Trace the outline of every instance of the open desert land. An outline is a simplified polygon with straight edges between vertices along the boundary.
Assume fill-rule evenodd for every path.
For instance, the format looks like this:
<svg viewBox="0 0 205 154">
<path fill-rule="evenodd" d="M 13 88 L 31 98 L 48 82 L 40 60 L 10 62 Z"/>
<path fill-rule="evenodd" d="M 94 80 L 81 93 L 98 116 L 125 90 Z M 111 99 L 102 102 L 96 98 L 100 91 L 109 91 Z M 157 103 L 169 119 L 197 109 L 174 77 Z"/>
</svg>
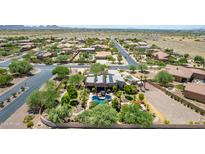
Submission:
<svg viewBox="0 0 205 154">
<path fill-rule="evenodd" d="M 163 48 L 172 48 L 177 52 L 180 54 L 185 54 L 187 53 L 193 56 L 199 55 L 205 57 L 205 42 L 204 38 L 198 37 L 194 38 L 183 38 L 181 35 L 180 37 L 178 36 L 168 37 L 170 36 L 160 36 L 158 39 L 154 40 L 148 39 L 147 42 L 151 44 L 155 44 L 160 47 Z"/>
</svg>

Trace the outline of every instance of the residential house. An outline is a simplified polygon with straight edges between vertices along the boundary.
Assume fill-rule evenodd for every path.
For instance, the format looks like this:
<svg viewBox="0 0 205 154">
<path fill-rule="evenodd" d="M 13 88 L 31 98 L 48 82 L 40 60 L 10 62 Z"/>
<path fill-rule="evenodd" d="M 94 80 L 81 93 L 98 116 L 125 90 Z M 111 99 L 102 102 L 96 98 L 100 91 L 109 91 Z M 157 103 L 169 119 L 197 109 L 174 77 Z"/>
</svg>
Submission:
<svg viewBox="0 0 205 154">
<path fill-rule="evenodd" d="M 111 87 L 116 86 L 120 88 L 121 88 L 125 85 L 125 81 L 119 72 L 120 71 L 114 70 L 108 70 L 107 73 L 98 75 L 96 76 L 92 74 L 88 75 L 85 81 L 85 86 L 89 88 L 93 88 L 94 87 L 102 89 L 109 88 L 113 88 Z"/>
<path fill-rule="evenodd" d="M 107 57 L 112 55 L 111 52 L 105 51 L 99 51 L 101 52 L 96 52 L 96 56 L 95 54 L 96 59 L 102 60 L 107 59 Z"/>
<path fill-rule="evenodd" d="M 205 85 L 203 84 L 199 84 L 191 83 L 187 85 L 186 85 L 183 93 L 186 98 L 192 99 L 200 102 L 205 103 Z"/>
<path fill-rule="evenodd" d="M 38 52 L 36 55 L 38 59 L 42 59 L 54 56 L 51 54 L 53 53 L 47 52 Z"/>
<path fill-rule="evenodd" d="M 153 53 L 154 58 L 158 60 L 165 61 L 167 61 L 169 56 L 168 54 L 162 51 L 158 51 L 158 52 Z"/>
<path fill-rule="evenodd" d="M 186 68 L 188 67 L 178 66 L 168 65 L 167 64 L 166 69 L 168 72 L 169 73 L 174 76 L 175 80 L 175 81 L 180 82 L 188 82 L 193 80 L 194 79 L 205 80 L 205 70 L 198 69 L 194 68 Z"/>
<path fill-rule="evenodd" d="M 86 52 L 94 52 L 95 50 L 95 48 L 80 48 L 79 51 Z"/>
</svg>

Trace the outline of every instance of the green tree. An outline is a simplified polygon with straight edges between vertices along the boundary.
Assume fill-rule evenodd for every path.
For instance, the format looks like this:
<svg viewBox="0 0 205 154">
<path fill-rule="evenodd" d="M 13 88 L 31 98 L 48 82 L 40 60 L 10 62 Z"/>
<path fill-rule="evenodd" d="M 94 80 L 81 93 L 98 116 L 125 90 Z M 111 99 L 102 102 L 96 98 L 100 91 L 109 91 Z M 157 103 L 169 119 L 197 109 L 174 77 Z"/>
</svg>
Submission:
<svg viewBox="0 0 205 154">
<path fill-rule="evenodd" d="M 35 112 L 35 111 L 37 112 L 41 112 L 43 107 L 43 100 L 44 102 L 43 98 L 43 94 L 45 94 L 39 91 L 35 91 L 31 93 L 29 97 L 28 96 L 26 103 L 27 101 L 27 104 L 31 110 Z"/>
<path fill-rule="evenodd" d="M 152 115 L 148 112 L 141 111 L 140 106 L 136 104 L 133 103 L 128 105 L 127 104 L 122 106 L 121 110 L 119 114 L 119 121 L 122 122 L 129 124 L 136 124 L 140 125 L 144 127 L 148 127 L 152 125 L 153 119 L 154 119 Z"/>
<path fill-rule="evenodd" d="M 139 100 L 142 101 L 144 100 L 144 95 L 145 94 L 141 93 L 139 95 Z"/>
<path fill-rule="evenodd" d="M 69 116 L 70 113 L 72 108 L 70 108 L 72 107 L 66 104 L 63 105 L 59 107 L 61 108 L 53 108 L 49 111 L 48 115 L 48 119 L 53 122 L 56 123 L 63 123 L 65 118 Z"/>
<path fill-rule="evenodd" d="M 0 69 L 0 75 L 6 75 L 8 73 L 7 69 L 1 68 Z"/>
<path fill-rule="evenodd" d="M 143 72 L 147 70 L 148 68 L 146 64 L 141 63 L 141 64 L 138 65 L 138 70 L 139 68 L 140 72 Z"/>
<path fill-rule="evenodd" d="M 122 63 L 121 62 L 123 59 L 121 54 L 119 53 L 117 57 L 118 63 Z"/>
<path fill-rule="evenodd" d="M 172 48 L 168 48 L 165 50 L 168 54 L 169 52 L 169 55 L 172 55 L 174 51 Z"/>
<path fill-rule="evenodd" d="M 69 57 L 68 55 L 58 55 L 56 59 L 58 61 L 56 62 L 62 63 L 67 61 Z"/>
<path fill-rule="evenodd" d="M 72 84 L 76 86 L 76 85 L 80 85 L 83 81 L 85 79 L 84 75 L 77 73 L 79 74 L 76 74 L 69 76 L 68 83 Z"/>
<path fill-rule="evenodd" d="M 174 78 L 174 77 L 167 72 L 165 71 L 161 71 L 158 73 L 157 74 L 154 78 L 155 81 L 163 85 L 164 86 L 166 86 L 168 83 L 173 82 Z"/>
<path fill-rule="evenodd" d="M 50 46 L 47 51 L 52 52 L 59 52 L 60 50 L 60 48 L 56 45 L 58 44 L 53 44 L 55 45 Z"/>
<path fill-rule="evenodd" d="M 118 90 L 117 86 L 113 86 L 112 89 L 112 90 L 115 94 Z"/>
<path fill-rule="evenodd" d="M 87 90 L 85 88 L 84 90 L 80 92 L 80 97 L 79 97 L 82 107 L 85 108 L 86 107 L 86 103 L 88 100 L 89 94 Z"/>
<path fill-rule="evenodd" d="M 61 103 L 62 105 L 65 104 L 70 104 L 71 99 L 69 95 L 68 94 L 67 92 L 61 99 Z"/>
<path fill-rule="evenodd" d="M 125 93 L 130 94 L 136 94 L 138 90 L 136 86 L 134 85 L 125 85 L 124 88 Z"/>
<path fill-rule="evenodd" d="M 130 69 L 133 74 L 137 69 L 138 68 L 134 65 L 129 65 L 129 71 Z"/>
<path fill-rule="evenodd" d="M 115 58 L 111 55 L 106 57 L 108 58 L 107 59 L 110 61 L 112 61 L 113 64 L 115 62 Z"/>
<path fill-rule="evenodd" d="M 188 54 L 184 54 L 184 58 L 187 58 L 185 59 L 189 58 L 190 55 Z"/>
<path fill-rule="evenodd" d="M 85 111 L 77 116 L 77 121 L 81 122 L 82 123 L 98 126 L 110 126 L 114 123 L 116 123 L 117 119 L 117 111 L 110 106 L 111 105 L 104 104 L 102 105 L 98 105 L 90 109 Z"/>
<path fill-rule="evenodd" d="M 37 112 L 41 112 L 46 109 L 50 109 L 56 106 L 56 101 L 59 96 L 59 92 L 56 89 L 56 84 L 55 86 L 53 82 L 47 82 L 45 86 L 45 87 L 44 91 L 36 91 L 32 92 L 28 98 L 27 97 L 27 101 L 26 99 L 27 104 L 32 111 Z"/>
<path fill-rule="evenodd" d="M 104 72 L 107 67 L 108 66 L 98 63 L 94 64 L 92 64 L 90 68 L 90 72 L 94 74 L 98 74 L 102 72 Z"/>
<path fill-rule="evenodd" d="M 121 91 L 117 91 L 115 95 L 119 98 L 120 104 L 122 102 L 122 98 L 123 92 Z"/>
<path fill-rule="evenodd" d="M 117 101 L 119 100 L 117 98 L 113 98 L 115 99 L 112 99 L 112 106 L 118 113 L 120 111 L 121 107 L 121 103 Z"/>
<path fill-rule="evenodd" d="M 187 59 L 184 57 L 181 58 L 177 61 L 181 64 L 185 64 L 188 63 Z"/>
<path fill-rule="evenodd" d="M 9 66 L 9 69 L 11 73 L 14 73 L 18 75 L 27 74 L 33 69 L 33 67 L 28 61 L 22 60 L 24 61 L 19 60 L 15 60 L 14 62 L 13 60 Z"/>
<path fill-rule="evenodd" d="M 66 77 L 66 75 L 70 74 L 69 73 L 69 69 L 66 67 L 62 66 L 58 66 L 52 70 L 52 74 L 55 75 L 53 74 L 57 74 L 58 78 L 62 79 Z"/>
<path fill-rule="evenodd" d="M 13 79 L 13 77 L 11 75 L 7 74 L 3 75 L 0 75 L 0 86 L 4 86 L 9 84 Z"/>
<path fill-rule="evenodd" d="M 45 58 L 45 64 L 48 65 L 54 64 L 53 63 L 53 62 L 51 58 L 47 58 L 46 60 Z"/>
<path fill-rule="evenodd" d="M 149 48 L 154 49 L 160 49 L 160 47 L 156 46 L 158 45 L 152 44 L 153 45 Z"/>
<path fill-rule="evenodd" d="M 204 64 L 205 60 L 202 56 L 195 56 L 194 61 L 199 64 Z"/>
<path fill-rule="evenodd" d="M 78 97 L 78 93 L 75 87 L 71 84 L 70 83 L 67 87 L 67 91 L 68 95 L 70 98 L 71 99 L 76 99 Z"/>
</svg>

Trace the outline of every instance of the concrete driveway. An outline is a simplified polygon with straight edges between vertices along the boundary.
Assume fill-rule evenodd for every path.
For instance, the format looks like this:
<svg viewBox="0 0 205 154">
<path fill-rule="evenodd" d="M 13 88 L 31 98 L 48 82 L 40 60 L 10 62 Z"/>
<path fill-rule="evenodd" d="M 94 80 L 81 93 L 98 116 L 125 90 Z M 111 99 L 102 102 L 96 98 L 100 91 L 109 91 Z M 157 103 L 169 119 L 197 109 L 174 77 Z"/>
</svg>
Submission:
<svg viewBox="0 0 205 154">
<path fill-rule="evenodd" d="M 146 83 L 146 88 L 150 89 L 149 90 L 145 92 L 145 95 L 151 104 L 161 113 L 165 116 L 165 118 L 171 122 L 171 124 L 189 124 L 190 121 L 194 121 L 194 122 L 202 120 L 205 120 L 204 116 L 201 115 L 186 107 L 179 102 L 176 101 L 165 94 L 165 93 L 158 89 L 148 83 Z"/>
</svg>

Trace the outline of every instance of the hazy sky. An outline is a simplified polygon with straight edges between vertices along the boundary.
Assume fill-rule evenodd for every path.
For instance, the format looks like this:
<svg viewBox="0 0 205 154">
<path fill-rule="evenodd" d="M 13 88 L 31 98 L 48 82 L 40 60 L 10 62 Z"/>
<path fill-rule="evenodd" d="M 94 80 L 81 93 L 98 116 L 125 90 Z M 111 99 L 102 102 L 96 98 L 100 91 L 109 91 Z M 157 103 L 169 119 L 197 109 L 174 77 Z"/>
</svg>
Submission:
<svg viewBox="0 0 205 154">
<path fill-rule="evenodd" d="M 205 25 L 205 17 L 204 0 L 135 0 L 28 0 L 1 0 L 0 19 L 0 25 Z M 182 29 L 205 28 L 205 26 L 113 26 L 119 28 L 125 28 L 168 29 Z M 91 27 L 108 28 L 111 26 L 86 26 L 87 28 Z"/>
<path fill-rule="evenodd" d="M 63 25 L 61 26 L 68 27 L 85 28 L 121 28 L 138 29 L 205 29 L 205 25 Z"/>
</svg>

